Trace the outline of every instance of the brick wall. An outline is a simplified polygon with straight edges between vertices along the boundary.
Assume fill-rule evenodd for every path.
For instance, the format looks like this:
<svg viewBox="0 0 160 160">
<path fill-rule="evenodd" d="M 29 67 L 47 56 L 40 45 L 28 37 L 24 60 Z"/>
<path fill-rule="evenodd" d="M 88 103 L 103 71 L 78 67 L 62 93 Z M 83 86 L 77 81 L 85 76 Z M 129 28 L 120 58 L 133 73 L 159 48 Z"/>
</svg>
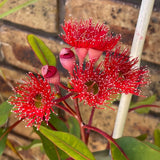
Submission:
<svg viewBox="0 0 160 160">
<path fill-rule="evenodd" d="M 84 19 L 92 17 L 95 22 L 100 22 L 108 24 L 113 32 L 120 33 L 122 34 L 121 42 L 124 47 L 128 46 L 130 49 L 138 16 L 139 6 L 136 6 L 130 3 L 126 3 L 112 0 L 77 0 L 79 1 L 71 0 L 39 0 L 39 1 L 23 9 L 0 20 L 0 70 L 2 70 L 8 80 L 13 84 L 25 76 L 26 71 L 40 71 L 41 66 L 27 42 L 27 34 L 34 34 L 39 36 L 56 55 L 58 58 L 58 54 L 62 48 L 66 46 L 58 36 L 61 30 L 60 26 L 63 22 L 64 18 L 67 20 L 71 18 Z M 142 64 L 147 64 L 150 69 L 152 83 L 144 92 L 145 95 L 150 95 L 157 94 L 157 99 L 156 104 L 160 105 L 160 28 L 160 12 L 156 9 L 152 14 L 142 55 Z M 133 113 L 132 118 L 130 117 L 127 122 L 127 126 L 125 130 L 125 135 L 138 135 L 145 132 L 149 133 L 151 135 L 153 130 L 160 122 L 157 117 L 160 115 L 160 110 L 154 108 L 149 115 L 138 115 Z M 96 112 L 96 120 L 92 123 L 96 126 L 99 127 L 110 134 L 113 127 L 115 114 L 108 111 L 106 115 L 101 110 Z M 12 93 L 11 89 L 5 81 L 0 76 L 0 89 L 1 101 L 11 95 Z M 105 145 L 104 141 L 100 139 L 98 141 L 94 141 L 94 134 L 91 139 L 90 147 L 92 151 L 103 149 Z M 0 10 L 0 14 L 18 4 L 25 2 L 27 0 L 11 0 Z M 84 119 L 89 111 L 89 109 L 82 108 L 82 112 L 84 112 Z M 21 133 L 21 129 L 14 131 L 19 134 Z M 62 73 L 63 75 L 63 71 L 60 65 L 58 65 Z M 105 118 L 105 122 L 102 123 L 101 118 Z M 65 81 L 65 77 L 61 79 Z M 99 146 L 98 148 L 94 146 Z"/>
</svg>

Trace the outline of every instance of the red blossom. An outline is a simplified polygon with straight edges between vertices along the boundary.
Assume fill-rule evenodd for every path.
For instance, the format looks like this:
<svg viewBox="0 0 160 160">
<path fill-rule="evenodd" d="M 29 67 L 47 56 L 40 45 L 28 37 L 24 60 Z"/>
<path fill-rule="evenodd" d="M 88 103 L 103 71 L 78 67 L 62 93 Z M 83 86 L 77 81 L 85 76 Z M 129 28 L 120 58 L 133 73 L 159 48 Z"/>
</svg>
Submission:
<svg viewBox="0 0 160 160">
<path fill-rule="evenodd" d="M 148 84 L 149 84 L 150 80 L 149 71 L 147 68 L 148 67 L 138 67 L 138 58 L 133 58 L 131 59 L 129 55 L 130 53 L 127 49 L 122 51 L 122 53 L 120 53 L 120 48 L 118 48 L 114 51 L 116 52 L 106 52 L 106 55 L 104 63 L 104 71 L 107 73 L 112 74 L 112 78 L 115 79 L 115 84 L 116 88 L 119 88 L 119 92 L 122 93 L 128 94 L 129 93 L 140 96 L 141 92 L 140 88 Z"/>
<path fill-rule="evenodd" d="M 110 103 L 114 101 L 114 100 L 119 97 L 117 96 L 123 93 L 128 94 L 140 95 L 141 89 L 140 91 L 140 87 L 147 85 L 149 82 L 149 72 L 147 68 L 145 67 L 137 67 L 138 60 L 139 59 L 135 58 L 131 60 L 130 59 L 128 50 L 124 50 L 120 55 L 120 48 L 116 48 L 115 52 L 107 52 L 106 55 L 105 60 L 100 63 L 97 68 L 94 65 L 95 61 L 88 61 L 84 67 L 78 67 L 78 65 L 75 66 L 74 72 L 72 76 L 71 75 L 70 83 L 72 87 L 73 88 L 68 90 L 75 92 L 76 96 L 73 98 L 79 98 L 81 102 L 82 100 L 90 106 L 98 107 L 96 106 L 98 105 L 109 105 L 106 103 Z"/>
<path fill-rule="evenodd" d="M 85 69 L 82 69 L 82 67 L 78 67 L 78 65 L 76 65 L 74 72 L 70 80 L 70 83 L 73 88 L 69 90 L 75 92 L 76 96 L 73 98 L 79 98 L 81 102 L 82 100 L 90 106 L 92 106 L 96 107 L 99 105 L 106 105 L 117 98 L 117 92 L 114 87 L 112 87 L 114 83 L 113 79 L 105 79 L 106 77 L 105 73 L 100 69 L 103 69 L 99 66 L 96 68 L 94 68 L 94 63 L 96 62 L 90 61 L 88 62 L 86 62 L 86 64 Z"/>
<path fill-rule="evenodd" d="M 9 101 L 10 104 L 14 105 L 12 112 L 18 113 L 17 117 L 20 117 L 18 118 L 23 119 L 28 123 L 27 126 L 31 126 L 33 125 L 38 127 L 39 128 L 43 120 L 47 123 L 49 120 L 51 111 L 52 112 L 54 112 L 53 108 L 52 110 L 53 104 L 54 106 L 53 100 L 55 97 L 53 92 L 52 94 L 51 88 L 47 81 L 42 79 L 42 78 L 38 73 L 38 76 L 36 76 L 32 73 L 30 72 L 24 81 L 24 83 L 19 84 L 16 88 L 15 86 L 16 95 L 10 97 L 8 101 Z"/>
<path fill-rule="evenodd" d="M 82 20 L 79 22 L 75 20 L 75 21 L 70 20 L 70 21 L 65 22 L 65 23 L 62 27 L 65 33 L 61 35 L 62 39 L 67 43 L 72 46 L 76 48 L 92 48 L 98 50 L 104 51 L 113 49 L 114 47 L 118 42 L 120 38 L 120 35 L 113 36 L 110 32 L 109 34 L 109 27 L 104 24 L 98 24 L 100 23 L 94 24 L 91 19 L 88 20 L 84 21 Z"/>
</svg>

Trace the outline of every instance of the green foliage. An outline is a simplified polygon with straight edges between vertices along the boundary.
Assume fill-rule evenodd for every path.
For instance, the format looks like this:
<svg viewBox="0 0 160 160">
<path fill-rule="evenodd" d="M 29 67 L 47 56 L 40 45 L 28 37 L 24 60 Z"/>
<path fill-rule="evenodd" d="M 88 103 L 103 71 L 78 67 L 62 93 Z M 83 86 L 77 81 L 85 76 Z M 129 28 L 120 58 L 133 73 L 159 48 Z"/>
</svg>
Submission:
<svg viewBox="0 0 160 160">
<path fill-rule="evenodd" d="M 57 66 L 56 65 L 56 59 L 54 55 L 50 49 L 46 46 L 44 42 L 37 37 L 37 36 L 31 34 L 29 35 L 28 36 L 28 41 L 33 50 L 42 64 L 43 65 Z"/>
<path fill-rule="evenodd" d="M 129 158 L 129 160 L 160 160 L 160 148 L 154 145 L 153 144 L 149 145 L 146 143 L 140 141 L 134 138 L 130 137 L 123 137 L 116 140 L 116 141 L 124 151 Z M 120 160 L 119 158 L 118 160 Z"/>
<path fill-rule="evenodd" d="M 80 139 L 80 127 L 78 121 L 73 117 L 69 117 L 68 121 L 69 127 L 69 133 L 70 133 L 74 135 Z"/>
<path fill-rule="evenodd" d="M 37 147 L 38 146 L 42 146 L 42 144 L 41 140 L 37 139 L 33 140 L 29 145 L 25 146 L 19 146 L 16 148 L 20 151 L 21 150 L 27 150 L 31 148 Z"/>
<path fill-rule="evenodd" d="M 138 140 L 143 141 L 147 138 L 147 134 L 143 134 L 141 135 L 136 137 Z"/>
<path fill-rule="evenodd" d="M 59 131 L 69 132 L 68 131 L 68 129 L 65 123 L 59 118 L 58 117 L 58 116 L 53 113 L 51 113 L 49 122 Z"/>
<path fill-rule="evenodd" d="M 160 129 L 155 129 L 154 132 L 154 141 L 155 145 L 156 145 L 160 147 Z"/>
<path fill-rule="evenodd" d="M 6 145 L 7 135 L 7 133 L 2 139 L 1 141 L 0 139 L 0 154 L 1 156 L 4 150 Z M 4 134 L 5 130 L 1 128 L 0 129 L 0 137 Z"/>
<path fill-rule="evenodd" d="M 8 15 L 13 13 L 21 9 L 22 8 L 23 8 L 37 1 L 38 0 L 31 0 L 29 1 L 28 1 L 20 5 L 15 7 L 4 13 L 0 14 L 0 19 L 6 17 L 4 16 L 8 16 Z M 0 7 L 2 7 L 7 1 L 8 0 L 4 0 L 4 1 L 0 3 Z"/>
<path fill-rule="evenodd" d="M 95 160 L 95 159 L 92 154 L 87 147 L 81 140 L 74 136 L 68 133 L 57 131 L 53 131 L 46 128 L 42 126 L 40 128 L 40 132 L 45 136 L 58 147 L 68 154 L 70 156 L 75 159 L 80 160 Z"/>
<path fill-rule="evenodd" d="M 153 144 L 146 141 L 145 143 L 144 141 L 145 144 L 149 146 L 155 150 L 159 151 L 160 153 L 160 147 L 157 146 Z"/>
<path fill-rule="evenodd" d="M 120 150 L 114 143 L 110 142 L 111 151 L 112 159 L 115 160 L 126 160 L 126 158 Z"/>
<path fill-rule="evenodd" d="M 153 95 L 141 101 L 137 102 L 133 104 L 131 104 L 130 108 L 139 107 L 137 106 L 145 105 L 154 104 L 152 103 L 156 101 L 156 95 Z M 135 111 L 138 113 L 142 114 L 147 113 L 149 112 L 150 108 L 151 107 L 146 107 L 144 108 L 136 109 Z"/>
<path fill-rule="evenodd" d="M 57 147 L 54 143 L 53 143 L 40 132 L 38 130 L 34 129 L 36 133 L 40 136 L 45 152 L 49 158 L 51 160 L 60 160 L 58 159 L 64 160 L 68 158 L 68 155 Z"/>
<path fill-rule="evenodd" d="M 1 7 L 9 0 L 4 0 L 0 3 L 0 7 Z"/>
<path fill-rule="evenodd" d="M 11 105 L 7 102 L 2 102 L 4 103 L 0 104 L 0 126 L 4 124 L 7 120 L 11 109 L 13 106 Z"/>
</svg>

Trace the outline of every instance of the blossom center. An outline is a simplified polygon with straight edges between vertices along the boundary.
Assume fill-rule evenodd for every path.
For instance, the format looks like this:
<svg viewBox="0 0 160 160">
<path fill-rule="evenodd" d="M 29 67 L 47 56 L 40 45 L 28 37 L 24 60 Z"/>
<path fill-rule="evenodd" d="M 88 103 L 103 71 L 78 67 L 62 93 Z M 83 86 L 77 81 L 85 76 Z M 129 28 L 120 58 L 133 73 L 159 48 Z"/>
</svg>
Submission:
<svg viewBox="0 0 160 160">
<path fill-rule="evenodd" d="M 34 99 L 34 103 L 36 107 L 36 108 L 40 108 L 42 105 L 42 100 L 41 102 L 42 98 L 41 94 L 37 94 Z"/>
<path fill-rule="evenodd" d="M 98 84 L 94 81 L 89 81 L 84 84 L 88 87 L 87 91 L 94 94 L 94 95 L 98 93 Z"/>
</svg>

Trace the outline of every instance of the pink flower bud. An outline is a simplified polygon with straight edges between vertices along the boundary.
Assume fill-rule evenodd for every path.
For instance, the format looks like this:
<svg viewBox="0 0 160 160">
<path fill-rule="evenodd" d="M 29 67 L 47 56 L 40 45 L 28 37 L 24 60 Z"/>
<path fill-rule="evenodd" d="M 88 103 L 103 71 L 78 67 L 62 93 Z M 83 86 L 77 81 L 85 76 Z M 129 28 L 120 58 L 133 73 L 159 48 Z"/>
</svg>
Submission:
<svg viewBox="0 0 160 160">
<path fill-rule="evenodd" d="M 96 59 L 94 60 L 98 60 L 101 55 L 102 55 L 103 51 L 98 50 L 90 48 L 89 49 L 88 53 L 89 55 L 89 59 L 91 60 Z"/>
<path fill-rule="evenodd" d="M 75 56 L 73 52 L 70 48 L 65 48 L 61 50 L 60 55 L 60 61 L 62 65 L 65 69 L 69 71 L 69 73 L 71 73 L 72 74 L 75 62 Z"/>
<path fill-rule="evenodd" d="M 76 53 L 79 59 L 79 65 L 81 66 L 82 65 L 85 58 L 88 52 L 88 49 L 84 48 L 75 48 Z"/>
<path fill-rule="evenodd" d="M 60 77 L 59 72 L 58 72 L 56 67 L 52 66 L 45 65 L 45 67 L 44 65 L 41 69 L 41 72 L 43 76 L 47 81 L 49 83 L 58 84 L 60 81 Z"/>
</svg>

